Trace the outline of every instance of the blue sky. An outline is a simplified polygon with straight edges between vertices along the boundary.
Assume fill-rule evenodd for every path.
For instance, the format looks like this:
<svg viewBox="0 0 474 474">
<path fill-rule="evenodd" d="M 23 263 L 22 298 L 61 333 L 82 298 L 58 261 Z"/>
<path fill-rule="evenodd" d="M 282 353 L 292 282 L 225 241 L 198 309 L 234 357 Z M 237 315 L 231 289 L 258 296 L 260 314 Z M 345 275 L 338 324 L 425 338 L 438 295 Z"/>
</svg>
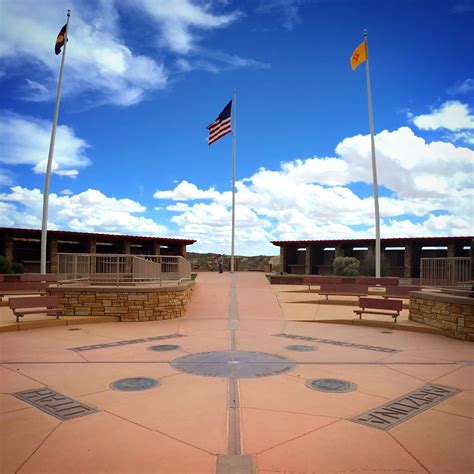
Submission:
<svg viewBox="0 0 474 474">
<path fill-rule="evenodd" d="M 45 162 L 47 158 L 60 58 L 54 54 L 54 44 L 68 8 L 72 8 L 50 200 L 49 229 L 197 238 L 190 251 L 230 253 L 231 221 L 231 135 L 208 147 L 206 126 L 213 121 L 237 89 L 236 226 L 236 253 L 242 255 L 277 254 L 271 240 L 374 237 L 375 233 L 365 66 L 352 71 L 348 59 L 361 40 L 364 27 L 368 29 L 380 202 L 382 237 L 473 235 L 474 91 L 474 2 L 466 0 L 441 1 L 403 0 L 366 1 L 344 0 L 269 0 L 265 1 L 197 0 L 45 0 L 41 2 L 5 0 L 0 7 L 0 227 L 40 228 Z"/>
</svg>

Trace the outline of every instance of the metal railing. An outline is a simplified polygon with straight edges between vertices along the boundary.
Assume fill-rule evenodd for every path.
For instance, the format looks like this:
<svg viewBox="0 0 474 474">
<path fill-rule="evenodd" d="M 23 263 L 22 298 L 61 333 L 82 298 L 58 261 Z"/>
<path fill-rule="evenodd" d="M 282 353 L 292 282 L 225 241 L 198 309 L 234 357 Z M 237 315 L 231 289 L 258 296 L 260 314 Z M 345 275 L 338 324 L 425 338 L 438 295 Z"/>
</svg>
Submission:
<svg viewBox="0 0 474 474">
<path fill-rule="evenodd" d="M 141 255 L 115 254 L 90 254 L 68 253 L 58 253 L 58 282 L 80 282 L 120 284 L 151 282 L 165 283 L 170 282 L 179 282 L 191 279 L 191 264 L 181 256 Z"/>
<path fill-rule="evenodd" d="M 469 257 L 450 257 L 446 258 L 420 258 L 420 282 L 422 286 L 444 288 L 457 288 L 470 287 L 471 281 L 471 262 Z"/>
</svg>

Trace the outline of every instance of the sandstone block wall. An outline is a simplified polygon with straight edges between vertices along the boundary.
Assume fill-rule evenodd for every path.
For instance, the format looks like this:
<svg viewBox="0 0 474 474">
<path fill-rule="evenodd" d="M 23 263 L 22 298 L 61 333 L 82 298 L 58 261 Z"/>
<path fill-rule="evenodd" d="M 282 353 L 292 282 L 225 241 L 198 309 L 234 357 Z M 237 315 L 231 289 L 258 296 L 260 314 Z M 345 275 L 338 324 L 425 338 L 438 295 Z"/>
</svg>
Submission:
<svg viewBox="0 0 474 474">
<path fill-rule="evenodd" d="M 455 296 L 442 293 L 412 292 L 410 298 L 410 310 L 409 319 L 442 329 L 446 336 L 469 341 L 474 341 L 474 298 Z"/>
<path fill-rule="evenodd" d="M 148 286 L 114 287 L 103 287 L 67 285 L 49 288 L 50 295 L 57 295 L 65 316 L 119 316 L 122 321 L 147 321 L 171 319 L 184 316 L 195 284 L 191 282 L 171 287 Z"/>
</svg>

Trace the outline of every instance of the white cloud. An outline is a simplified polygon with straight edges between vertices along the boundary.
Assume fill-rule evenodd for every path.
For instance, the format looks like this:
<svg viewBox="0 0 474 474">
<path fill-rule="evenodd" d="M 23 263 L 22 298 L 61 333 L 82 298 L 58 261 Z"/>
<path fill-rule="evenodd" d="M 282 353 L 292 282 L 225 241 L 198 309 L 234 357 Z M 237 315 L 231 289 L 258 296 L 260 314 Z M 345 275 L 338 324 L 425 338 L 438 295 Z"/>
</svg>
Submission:
<svg viewBox="0 0 474 474">
<path fill-rule="evenodd" d="M 108 102 L 119 105 L 129 105 L 139 102 L 147 91 L 162 89 L 167 84 L 167 74 L 163 65 L 150 57 L 134 54 L 125 44 L 119 33 L 119 19 L 113 1 L 100 0 L 95 3 L 88 3 L 86 8 L 78 8 L 72 12 L 71 16 L 63 85 L 63 95 L 77 94 L 92 91 L 98 95 L 99 101 Z M 55 38 L 64 22 L 66 9 L 70 6 L 65 0 L 55 1 L 41 1 L 41 9 L 35 0 L 24 0 L 20 2 L 2 2 L 2 27 L 0 31 L 0 60 L 5 67 L 15 66 L 19 61 L 30 66 L 30 76 L 27 80 L 26 98 L 33 100 L 44 100 L 53 99 L 56 89 L 60 58 L 53 53 Z M 40 84 L 35 76 L 42 78 Z"/>
<path fill-rule="evenodd" d="M 315 157 L 282 163 L 279 170 L 260 169 L 251 176 L 236 183 L 236 247 L 239 254 L 274 254 L 278 250 L 268 242 L 276 240 L 374 237 L 374 203 L 371 196 L 361 197 L 356 191 L 360 183 L 372 184 L 370 136 L 357 135 L 343 140 L 336 146 L 336 157 Z M 392 194 L 379 199 L 382 222 L 382 236 L 472 235 L 474 228 L 472 219 L 474 190 L 473 175 L 474 152 L 470 149 L 439 141 L 427 142 L 406 126 L 394 131 L 383 131 L 375 136 L 379 184 L 390 190 Z M 201 190 L 191 182 L 182 181 L 169 191 L 157 191 L 153 197 L 163 200 L 185 201 L 166 206 L 166 210 L 176 213 L 171 220 L 179 227 L 179 234 L 198 239 L 194 250 L 228 252 L 230 247 L 231 225 L 231 195 L 229 191 L 219 192 L 212 188 Z"/>
<path fill-rule="evenodd" d="M 462 141 L 471 145 L 474 145 L 474 132 L 466 131 L 462 131 L 458 132 L 454 132 L 448 135 L 446 138 L 450 140 L 455 142 L 460 141 Z"/>
<path fill-rule="evenodd" d="M 143 205 L 130 199 L 119 199 L 107 196 L 97 190 L 89 189 L 83 193 L 59 196 L 53 193 L 49 197 L 49 209 L 48 228 L 53 229 L 69 230 L 84 232 L 114 233 L 138 235 L 161 236 L 168 235 L 168 229 L 149 218 L 134 215 L 143 213 L 147 210 Z M 29 189 L 17 186 L 11 188 L 10 192 L 0 194 L 0 207 L 3 211 L 0 221 L 0 226 L 27 228 L 41 228 L 41 221 L 43 196 L 39 189 Z"/>
<path fill-rule="evenodd" d="M 459 82 L 458 82 L 451 88 L 450 88 L 448 92 L 453 95 L 460 94 L 467 94 L 474 91 L 474 79 L 470 78 L 467 79 L 463 81 Z"/>
<path fill-rule="evenodd" d="M 63 195 L 69 196 L 73 195 L 73 192 L 69 189 L 67 188 L 63 190 L 60 193 Z"/>
<path fill-rule="evenodd" d="M 433 110 L 431 114 L 426 114 L 413 117 L 413 122 L 420 130 L 437 130 L 442 128 L 453 131 L 456 131 L 464 129 L 474 129 L 474 117 L 470 112 L 469 106 L 458 101 L 448 101 L 441 105 L 441 107 Z"/>
<path fill-rule="evenodd" d="M 273 14 L 276 13 L 283 18 L 282 25 L 288 31 L 292 31 L 296 24 L 300 23 L 301 19 L 300 20 L 299 10 L 303 0 L 260 0 L 260 3 L 256 10 L 259 13 Z"/>
<path fill-rule="evenodd" d="M 198 40 L 195 30 L 210 30 L 224 27 L 234 22 L 241 14 L 237 11 L 221 15 L 211 12 L 211 3 L 198 5 L 190 0 L 129 0 L 129 3 L 137 7 L 160 28 L 161 35 L 158 39 L 158 44 L 169 48 L 176 53 L 187 54 L 193 50 Z"/>
<path fill-rule="evenodd" d="M 172 191 L 161 191 L 157 190 L 154 194 L 153 197 L 157 199 L 169 199 L 177 201 L 183 201 L 201 199 L 212 199 L 218 197 L 219 193 L 212 187 L 205 191 L 203 190 L 199 190 L 197 186 L 183 179 Z"/>
<path fill-rule="evenodd" d="M 129 106 L 143 101 L 151 92 L 163 89 L 167 86 L 170 74 L 201 70 L 215 73 L 225 70 L 246 67 L 268 67 L 264 63 L 219 51 L 211 51 L 201 46 L 206 36 L 212 31 L 229 27 L 242 15 L 238 10 L 231 11 L 223 4 L 190 0 L 96 0 L 92 2 L 85 0 L 78 0 L 73 7 L 69 28 L 62 97 L 81 96 L 86 106 L 109 103 L 121 106 Z M 28 69 L 28 75 L 19 89 L 23 99 L 37 101 L 54 100 L 56 91 L 60 60 L 53 52 L 55 39 L 65 20 L 65 13 L 70 4 L 65 0 L 42 0 L 40 9 L 36 0 L 24 0 L 17 2 L 2 2 L 2 27 L 0 31 L 0 63 L 7 71 L 14 70 L 20 64 Z M 147 54 L 141 54 L 126 41 L 129 32 L 122 31 L 125 17 L 131 31 L 141 31 Z M 165 62 L 176 66 L 169 71 L 165 66 Z M 225 7 L 226 13 L 219 13 Z"/>
<path fill-rule="evenodd" d="M 0 186 L 9 186 L 13 184 L 13 181 L 11 173 L 9 170 L 3 169 L 0 168 Z"/>
<path fill-rule="evenodd" d="M 371 194 L 370 136 L 357 135 L 340 141 L 334 157 L 314 157 L 285 162 L 276 170 L 259 169 L 252 175 L 236 182 L 236 253 L 241 255 L 276 254 L 279 250 L 269 243 L 273 240 L 374 237 L 374 204 Z M 379 183 L 390 192 L 380 198 L 381 225 L 382 237 L 473 235 L 474 150 L 439 141 L 427 142 L 406 126 L 397 130 L 381 132 L 375 136 Z M 199 240 L 194 250 L 228 253 L 230 248 L 232 214 L 231 209 L 232 195 L 229 190 L 218 191 L 211 185 L 202 190 L 194 183 L 183 180 L 169 190 L 157 190 L 154 196 L 158 200 L 156 210 L 168 214 L 169 220 L 179 231 L 170 230 L 146 216 L 147 209 L 137 201 L 106 196 L 98 190 L 89 190 L 78 194 L 50 195 L 50 216 L 51 228 L 83 231 L 154 235 L 178 235 Z M 39 190 L 15 187 L 0 196 L 0 226 L 40 228 L 42 196 Z"/>
<path fill-rule="evenodd" d="M 48 88 L 38 82 L 30 80 L 31 79 L 26 78 L 25 80 L 29 88 L 35 91 L 39 94 L 46 96 L 48 96 Z"/>
<path fill-rule="evenodd" d="M 10 165 L 32 165 L 35 173 L 45 173 L 51 133 L 51 122 L 27 116 L 6 112 L 0 112 L 0 147 L 3 151 L 0 155 L 0 162 Z M 65 176 L 76 177 L 78 173 L 77 168 L 88 166 L 90 162 L 86 155 L 86 150 L 89 146 L 86 141 L 76 136 L 73 129 L 65 125 L 59 125 L 57 129 L 54 157 L 52 168 L 56 174 Z"/>
</svg>

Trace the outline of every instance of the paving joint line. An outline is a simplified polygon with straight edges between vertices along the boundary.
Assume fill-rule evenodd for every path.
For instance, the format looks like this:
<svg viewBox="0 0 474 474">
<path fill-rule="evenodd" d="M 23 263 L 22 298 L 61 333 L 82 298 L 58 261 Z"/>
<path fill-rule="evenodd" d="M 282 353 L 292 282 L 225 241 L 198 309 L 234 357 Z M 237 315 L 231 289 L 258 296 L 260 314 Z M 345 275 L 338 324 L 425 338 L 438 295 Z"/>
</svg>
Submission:
<svg viewBox="0 0 474 474">
<path fill-rule="evenodd" d="M 210 455 L 215 456 L 215 453 L 210 452 L 204 449 L 172 436 L 169 434 L 154 428 L 151 428 L 117 414 L 107 410 L 103 410 L 101 411 L 115 417 L 151 432 L 157 433 L 161 435 L 171 439 L 177 442 L 181 443 Z"/>
<path fill-rule="evenodd" d="M 437 412 L 451 415 L 469 419 L 470 420 L 474 420 L 474 417 L 466 416 L 468 415 L 463 415 L 456 413 L 450 412 L 440 409 L 433 408 L 432 410 Z"/>
<path fill-rule="evenodd" d="M 63 422 L 63 421 L 57 419 L 59 423 L 55 426 L 53 428 L 50 432 L 36 448 L 18 468 L 15 472 L 16 473 L 20 472 L 21 470 L 25 465 L 36 453 L 52 435 L 58 428 Z"/>
<path fill-rule="evenodd" d="M 470 364 L 466 364 L 459 367 L 448 374 L 446 374 L 436 378 L 432 381 L 429 383 L 433 383 L 436 384 L 436 381 L 446 376 L 447 375 L 451 375 L 453 374 L 464 367 L 468 366 Z"/>
<path fill-rule="evenodd" d="M 33 409 L 36 407 L 30 406 L 28 407 L 20 408 L 12 410 L 7 411 L 0 413 L 0 416 L 11 413 L 14 413 L 19 411 L 23 411 Z M 9 395 L 14 396 L 10 393 L 6 394 Z"/>
<path fill-rule="evenodd" d="M 30 380 L 40 384 L 44 387 L 42 388 L 48 388 L 48 385 L 41 381 L 35 378 L 20 371 L 20 369 L 14 370 L 14 368 L 11 368 L 7 366 L 6 369 L 9 370 L 18 375 L 18 374 Z"/>
<path fill-rule="evenodd" d="M 31 365 L 68 364 L 72 365 L 85 364 L 169 364 L 170 361 L 138 360 L 89 360 L 87 361 L 6 361 L 0 362 L 0 365 L 6 368 L 10 365 Z M 341 362 L 321 361 L 293 361 L 298 365 L 379 365 L 383 366 L 394 365 L 418 365 L 433 366 L 456 365 L 460 364 L 457 362 L 399 362 L 382 362 L 376 361 L 372 362 L 362 361 L 345 361 Z M 278 364 L 278 361 L 268 361 L 267 364 Z M 473 364 L 464 363 L 460 368 L 469 366 Z M 246 364 L 259 363 L 257 362 L 247 361 Z M 214 363 L 219 364 L 222 362 L 216 362 L 208 361 L 209 364 Z M 186 364 L 194 362 L 188 362 L 184 361 L 180 363 Z M 446 374 L 449 375 L 458 369 Z"/>
<path fill-rule="evenodd" d="M 241 442 L 240 419 L 240 405 L 238 380 L 231 376 L 228 380 L 228 440 L 227 455 L 242 455 Z M 231 337 L 231 352 L 235 351 L 237 346 L 236 335 L 236 330 L 238 327 L 238 317 L 237 292 L 236 277 L 233 272 L 230 276 L 230 288 L 228 318 L 228 327 Z M 230 370 L 235 371 L 233 365 Z"/>
<path fill-rule="evenodd" d="M 303 412 L 295 412 L 283 410 L 277 410 L 258 407 L 242 406 L 240 407 L 243 409 L 258 410 L 262 411 L 266 411 L 270 412 L 279 413 L 294 414 L 308 416 L 314 416 L 318 417 L 331 418 L 339 420 L 342 420 L 346 418 L 329 415 L 323 414 L 318 414 Z"/>
<path fill-rule="evenodd" d="M 427 381 L 415 376 L 410 374 L 406 374 L 405 372 L 398 370 L 397 369 L 386 364 L 382 364 L 384 367 L 397 373 L 398 374 L 404 375 L 412 378 L 425 384 L 428 383 L 430 383 L 430 381 Z M 458 369 L 453 369 L 456 370 Z"/>
<path fill-rule="evenodd" d="M 341 421 L 344 421 L 344 417 L 339 419 L 335 420 L 323 426 L 321 426 L 307 432 L 295 437 L 295 438 L 288 439 L 275 445 L 258 452 L 258 453 L 255 454 L 261 454 L 267 451 L 278 447 L 288 443 L 304 437 L 314 432 L 324 428 L 328 427 L 337 423 Z"/>
<path fill-rule="evenodd" d="M 427 473 L 431 472 L 424 464 L 399 441 L 393 434 L 388 431 L 385 432 L 398 444 L 398 445 L 422 467 Z"/>
</svg>

